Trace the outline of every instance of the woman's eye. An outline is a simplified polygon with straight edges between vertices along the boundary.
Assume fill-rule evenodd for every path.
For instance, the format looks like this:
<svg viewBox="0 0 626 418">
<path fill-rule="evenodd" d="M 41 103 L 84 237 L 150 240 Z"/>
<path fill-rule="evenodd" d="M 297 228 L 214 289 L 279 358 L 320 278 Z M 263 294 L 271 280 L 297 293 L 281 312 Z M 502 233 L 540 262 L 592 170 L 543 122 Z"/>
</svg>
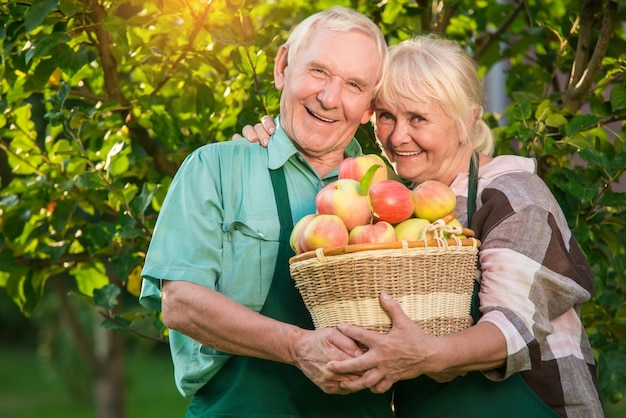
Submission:
<svg viewBox="0 0 626 418">
<path fill-rule="evenodd" d="M 376 113 L 376 122 L 380 124 L 384 124 L 386 125 L 390 124 L 394 122 L 394 116 L 389 113 L 386 112 Z"/>
</svg>

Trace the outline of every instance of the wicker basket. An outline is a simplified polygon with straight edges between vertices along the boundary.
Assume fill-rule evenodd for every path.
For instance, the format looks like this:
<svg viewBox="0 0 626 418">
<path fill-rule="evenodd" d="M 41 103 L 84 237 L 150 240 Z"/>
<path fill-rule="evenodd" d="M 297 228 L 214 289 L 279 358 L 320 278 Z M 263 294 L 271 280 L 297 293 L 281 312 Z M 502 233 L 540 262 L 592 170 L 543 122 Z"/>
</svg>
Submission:
<svg viewBox="0 0 626 418">
<path fill-rule="evenodd" d="M 290 271 L 316 328 L 336 326 L 339 322 L 347 322 L 382 333 L 387 332 L 391 326 L 390 318 L 380 305 L 379 296 L 383 290 L 398 301 L 406 314 L 429 334 L 438 336 L 468 328 L 470 321 L 470 307 L 475 276 L 479 241 L 473 237 L 473 231 L 466 229 L 455 229 L 452 234 L 461 232 L 469 238 L 460 239 L 455 237 L 443 239 L 444 226 L 433 223 L 430 229 L 435 232 L 436 239 L 416 241 L 402 241 L 384 244 L 366 244 L 320 249 L 295 256 L 290 259 Z"/>
</svg>

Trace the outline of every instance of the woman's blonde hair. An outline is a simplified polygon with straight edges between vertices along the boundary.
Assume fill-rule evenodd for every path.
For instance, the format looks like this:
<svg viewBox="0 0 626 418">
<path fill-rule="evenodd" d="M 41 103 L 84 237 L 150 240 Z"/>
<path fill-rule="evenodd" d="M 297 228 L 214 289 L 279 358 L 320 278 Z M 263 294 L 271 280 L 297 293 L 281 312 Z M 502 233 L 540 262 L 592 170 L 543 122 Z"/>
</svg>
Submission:
<svg viewBox="0 0 626 418">
<path fill-rule="evenodd" d="M 418 36 L 390 47 L 389 58 L 382 81 L 376 93 L 376 99 L 394 105 L 405 101 L 434 102 L 439 104 L 449 117 L 453 119 L 461 136 L 462 143 L 469 140 L 476 151 L 491 154 L 494 148 L 491 131 L 483 119 L 483 108 L 482 104 L 484 99 L 483 84 L 478 75 L 476 63 L 461 47 L 458 43 L 432 34 Z"/>
<path fill-rule="evenodd" d="M 300 50 L 307 40 L 310 34 L 319 26 L 327 30 L 338 32 L 350 32 L 355 30 L 360 31 L 376 40 L 377 51 L 384 66 L 388 56 L 388 50 L 384 36 L 378 26 L 369 18 L 365 15 L 353 9 L 341 6 L 335 6 L 325 10 L 314 14 L 301 21 L 291 33 L 284 45 L 289 48 L 288 58 L 288 65 L 292 65 Z M 382 68 L 379 77 L 379 82 L 382 77 Z M 366 61 L 369 57 L 363 57 Z"/>
</svg>

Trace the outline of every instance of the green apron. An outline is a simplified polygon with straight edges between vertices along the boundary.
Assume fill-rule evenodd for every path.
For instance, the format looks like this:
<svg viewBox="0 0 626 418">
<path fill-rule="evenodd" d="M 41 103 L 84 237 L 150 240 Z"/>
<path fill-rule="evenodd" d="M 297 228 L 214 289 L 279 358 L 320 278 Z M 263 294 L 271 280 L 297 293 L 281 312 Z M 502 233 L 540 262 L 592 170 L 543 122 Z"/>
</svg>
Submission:
<svg viewBox="0 0 626 418">
<path fill-rule="evenodd" d="M 233 356 L 203 388 L 193 397 L 187 412 L 186 418 L 207 417 L 269 418 L 290 417 L 344 418 L 351 417 L 392 418 L 389 394 L 375 395 L 366 390 L 349 395 L 327 395 L 314 384 L 295 366 L 244 356 Z M 283 169 L 270 171 L 281 226 L 280 245 L 272 283 L 263 307 L 260 312 L 264 315 L 308 329 L 313 329 L 312 320 L 290 276 L 288 260 L 293 254 L 288 242 L 293 224 Z"/>
<path fill-rule="evenodd" d="M 500 382 L 492 382 L 479 372 L 470 372 L 464 376 L 460 376 L 447 383 L 439 383 L 425 376 L 406 381 L 399 382 L 395 385 L 394 404 L 397 418 L 473 418 L 525 418 L 560 417 L 557 413 L 545 404 L 527 384 L 519 372 Z M 478 178 L 477 168 L 478 156 L 474 155 L 471 160 L 468 193 L 468 225 L 471 225 L 472 216 L 475 210 Z M 475 283 L 471 312 L 474 322 L 478 321 L 480 314 L 478 307 L 478 296 L 479 284 Z"/>
</svg>

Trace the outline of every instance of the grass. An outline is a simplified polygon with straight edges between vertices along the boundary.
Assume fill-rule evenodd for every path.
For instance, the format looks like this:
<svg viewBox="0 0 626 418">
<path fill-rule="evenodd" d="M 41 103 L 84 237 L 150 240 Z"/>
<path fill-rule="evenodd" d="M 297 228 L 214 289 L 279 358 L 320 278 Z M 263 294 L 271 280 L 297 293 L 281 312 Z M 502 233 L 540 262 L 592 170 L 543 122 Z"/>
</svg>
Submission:
<svg viewBox="0 0 626 418">
<path fill-rule="evenodd" d="M 64 385 L 58 381 L 43 367 L 34 350 L 21 347 L 5 347 L 0 347 L 0 415 L 4 418 L 97 418 L 94 406 L 74 400 Z M 158 353 L 130 354 L 127 363 L 128 391 L 126 401 L 126 418 L 183 417 L 185 413 L 187 402 L 177 391 L 174 384 L 171 360 L 167 352 Z"/>
</svg>

